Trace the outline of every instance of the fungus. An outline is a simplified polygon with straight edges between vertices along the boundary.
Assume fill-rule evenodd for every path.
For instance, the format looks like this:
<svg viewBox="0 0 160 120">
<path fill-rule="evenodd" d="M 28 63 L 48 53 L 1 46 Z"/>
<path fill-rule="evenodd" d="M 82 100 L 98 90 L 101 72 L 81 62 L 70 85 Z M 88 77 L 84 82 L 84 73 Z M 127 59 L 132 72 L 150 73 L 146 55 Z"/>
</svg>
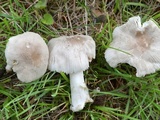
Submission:
<svg viewBox="0 0 160 120">
<path fill-rule="evenodd" d="M 49 70 L 53 71 L 62 72 L 66 72 L 64 73 L 69 74 L 70 79 L 71 95 L 71 105 L 70 109 L 74 112 L 76 112 L 82 110 L 87 102 L 93 102 L 89 95 L 88 89 L 85 83 L 83 73 L 89 66 L 89 61 L 90 63 L 94 57 L 95 59 L 95 43 L 93 39 L 89 36 L 81 35 L 77 35 L 73 36 L 62 36 L 58 38 L 54 38 L 50 40 L 48 44 L 50 54 L 49 63 L 49 67 L 48 65 Z"/>
<path fill-rule="evenodd" d="M 115 28 L 113 32 L 113 40 L 110 45 L 110 46 L 105 52 L 105 56 L 106 60 L 109 64 L 112 67 L 116 67 L 120 63 L 127 63 L 132 66 L 136 68 L 137 71 L 136 76 L 138 77 L 142 77 L 146 75 L 147 74 L 154 73 L 155 71 L 160 69 L 160 55 L 159 57 L 160 49 L 160 39 L 159 34 L 160 36 L 160 30 L 156 24 L 151 20 L 144 22 L 141 26 L 141 20 L 139 16 L 134 16 L 129 19 L 126 23 L 120 26 Z"/>
<path fill-rule="evenodd" d="M 25 33 L 14 36 L 10 38 L 7 44 L 5 51 L 6 62 L 7 62 L 6 70 L 9 71 L 13 70 L 17 75 L 18 79 L 23 82 L 30 82 L 34 80 L 38 79 L 42 76 L 43 76 L 47 69 L 48 64 L 49 54 L 48 48 L 45 42 L 41 36 L 35 33 L 31 32 L 25 32 Z"/>
</svg>

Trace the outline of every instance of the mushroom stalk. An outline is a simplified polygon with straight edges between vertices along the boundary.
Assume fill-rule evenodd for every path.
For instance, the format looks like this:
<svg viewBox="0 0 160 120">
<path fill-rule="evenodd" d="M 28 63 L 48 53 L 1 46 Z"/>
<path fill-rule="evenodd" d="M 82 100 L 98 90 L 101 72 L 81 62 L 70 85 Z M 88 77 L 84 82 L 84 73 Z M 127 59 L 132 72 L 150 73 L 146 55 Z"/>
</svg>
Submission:
<svg viewBox="0 0 160 120">
<path fill-rule="evenodd" d="M 70 80 L 71 94 L 71 105 L 70 109 L 74 112 L 75 112 L 79 111 L 83 109 L 85 105 L 85 103 L 89 102 L 93 102 L 93 101 L 90 97 L 87 86 L 86 85 L 84 81 L 83 72 L 82 70 L 81 72 L 73 73 L 68 76 L 70 76 Z"/>
</svg>

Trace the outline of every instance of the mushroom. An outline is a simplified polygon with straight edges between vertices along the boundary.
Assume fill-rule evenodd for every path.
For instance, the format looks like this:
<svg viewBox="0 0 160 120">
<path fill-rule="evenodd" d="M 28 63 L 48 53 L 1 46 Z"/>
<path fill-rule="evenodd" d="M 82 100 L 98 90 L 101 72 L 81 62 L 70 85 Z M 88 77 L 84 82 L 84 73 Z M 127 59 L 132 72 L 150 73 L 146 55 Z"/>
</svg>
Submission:
<svg viewBox="0 0 160 120">
<path fill-rule="evenodd" d="M 6 46 L 5 53 L 6 61 L 7 63 L 6 70 L 9 71 L 13 70 L 17 75 L 18 79 L 23 82 L 30 82 L 34 80 L 38 79 L 42 76 L 43 76 L 47 69 L 48 64 L 49 54 L 48 48 L 45 42 L 41 36 L 35 33 L 31 32 L 25 32 L 25 33 L 14 36 L 10 38 Z"/>
<path fill-rule="evenodd" d="M 112 67 L 116 67 L 120 63 L 127 63 L 132 66 L 136 68 L 137 71 L 136 76 L 138 77 L 142 77 L 146 75 L 147 74 L 154 73 L 155 71 L 160 69 L 160 55 L 159 57 L 160 49 L 160 39 L 159 34 L 160 36 L 160 30 L 158 26 L 151 20 L 144 22 L 141 26 L 141 18 L 138 16 L 134 16 L 129 19 L 126 23 L 120 26 L 115 28 L 113 32 L 113 40 L 110 45 L 110 46 L 105 52 L 105 56 L 106 60 L 109 64 Z"/>
<path fill-rule="evenodd" d="M 66 72 L 64 73 L 69 74 L 70 79 L 71 95 L 71 105 L 70 109 L 74 112 L 76 112 L 82 110 L 87 102 L 93 102 L 93 101 L 89 95 L 88 89 L 84 81 L 83 71 L 85 71 L 89 66 L 89 61 L 90 63 L 94 57 L 95 59 L 95 43 L 93 39 L 89 36 L 81 35 L 76 35 L 74 36 L 63 36 L 56 38 L 51 39 L 48 44 L 50 54 L 49 63 L 48 69 L 52 71 L 62 72 Z"/>
</svg>

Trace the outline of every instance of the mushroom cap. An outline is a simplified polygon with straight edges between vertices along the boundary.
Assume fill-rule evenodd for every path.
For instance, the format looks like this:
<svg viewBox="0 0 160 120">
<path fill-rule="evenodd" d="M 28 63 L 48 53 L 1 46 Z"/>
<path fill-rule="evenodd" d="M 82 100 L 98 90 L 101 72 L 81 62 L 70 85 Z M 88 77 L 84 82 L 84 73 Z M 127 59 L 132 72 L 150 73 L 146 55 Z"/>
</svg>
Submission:
<svg viewBox="0 0 160 120">
<path fill-rule="evenodd" d="M 159 57 L 160 49 L 160 40 L 159 33 L 160 35 L 160 30 L 156 24 L 151 20 L 147 21 L 141 25 L 141 20 L 139 16 L 135 16 L 130 18 L 127 23 L 115 28 L 113 32 L 113 40 L 110 45 L 111 48 L 108 48 L 105 52 L 105 56 L 106 60 L 109 64 L 111 67 L 115 67 L 120 63 L 127 63 L 135 67 L 137 71 L 136 76 L 139 77 L 144 76 L 147 74 L 153 73 L 157 70 L 160 69 L 160 55 Z"/>
<path fill-rule="evenodd" d="M 23 82 L 30 82 L 39 78 L 44 75 L 45 71 L 46 73 L 48 63 L 49 55 L 48 47 L 43 39 L 39 34 L 31 32 L 25 32 L 25 33 L 14 36 L 10 38 L 7 44 L 5 51 L 5 55 L 7 62 L 6 70 L 12 70 L 16 73 L 19 80 Z"/>
<path fill-rule="evenodd" d="M 92 37 L 85 35 L 75 35 L 73 36 L 63 36 L 56 38 L 51 39 L 48 44 L 50 56 L 49 61 L 48 69 L 52 71 L 63 72 L 67 73 L 68 74 L 86 70 L 89 66 L 89 62 L 91 62 L 95 57 L 95 42 L 92 38 Z"/>
</svg>

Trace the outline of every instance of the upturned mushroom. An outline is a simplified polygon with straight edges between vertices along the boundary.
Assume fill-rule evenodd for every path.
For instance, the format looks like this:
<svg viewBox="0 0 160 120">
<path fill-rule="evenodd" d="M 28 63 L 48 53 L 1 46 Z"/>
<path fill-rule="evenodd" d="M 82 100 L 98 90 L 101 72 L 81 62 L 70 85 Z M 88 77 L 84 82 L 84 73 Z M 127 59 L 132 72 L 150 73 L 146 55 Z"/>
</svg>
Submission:
<svg viewBox="0 0 160 120">
<path fill-rule="evenodd" d="M 53 71 L 62 72 L 66 72 L 64 73 L 69 74 L 70 79 L 71 95 L 71 105 L 70 109 L 74 112 L 76 112 L 82 110 L 87 102 L 93 102 L 93 101 L 90 96 L 89 93 L 88 89 L 85 83 L 84 78 L 83 71 L 85 71 L 89 66 L 89 62 L 91 62 L 95 57 L 95 43 L 93 39 L 89 36 L 81 35 L 76 35 L 74 36 L 62 36 L 58 38 L 54 38 L 50 40 L 48 44 L 50 54 L 49 63 L 49 67 L 48 65 L 49 70 Z"/>
<path fill-rule="evenodd" d="M 25 33 L 14 36 L 10 38 L 6 46 L 5 53 L 6 61 L 7 63 L 6 70 L 9 71 L 13 70 L 17 75 L 18 79 L 23 82 L 30 82 L 34 80 L 38 79 L 43 76 L 47 69 L 48 64 L 49 54 L 48 48 L 45 42 L 41 36 L 39 34 L 31 32 L 25 32 Z"/>
<path fill-rule="evenodd" d="M 154 73 L 155 71 L 160 69 L 160 55 L 159 57 L 160 49 L 160 39 L 159 34 L 160 36 L 160 30 L 158 26 L 151 20 L 144 22 L 142 26 L 141 23 L 141 18 L 138 16 L 134 16 L 129 19 L 126 23 L 120 26 L 115 28 L 113 32 L 113 40 L 110 45 L 110 46 L 105 52 L 105 56 L 106 60 L 109 64 L 111 67 L 115 67 L 120 63 L 127 63 L 132 66 L 136 68 L 137 71 L 136 76 L 139 77 L 145 76 L 147 74 Z"/>
</svg>

